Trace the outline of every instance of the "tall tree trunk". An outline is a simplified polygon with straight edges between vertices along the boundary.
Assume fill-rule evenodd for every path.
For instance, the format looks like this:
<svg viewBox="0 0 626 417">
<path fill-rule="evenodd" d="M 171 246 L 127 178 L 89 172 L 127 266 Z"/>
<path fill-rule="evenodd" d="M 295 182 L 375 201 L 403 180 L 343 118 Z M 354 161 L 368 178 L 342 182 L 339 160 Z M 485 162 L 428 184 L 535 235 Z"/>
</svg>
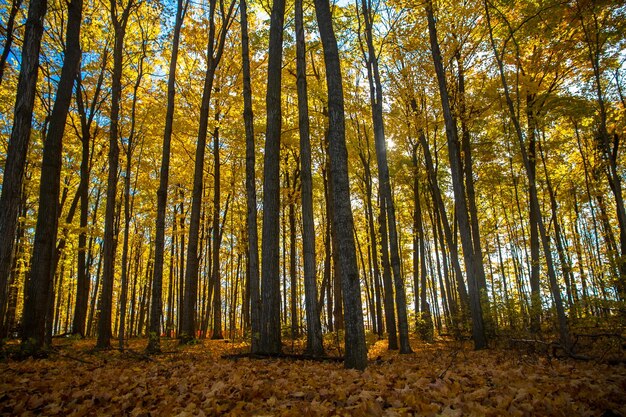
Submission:
<svg viewBox="0 0 626 417">
<path fill-rule="evenodd" d="M 72 333 L 82 337 L 86 336 L 85 324 L 86 324 L 90 282 L 87 259 L 88 255 L 87 233 L 89 210 L 89 186 L 91 166 L 93 154 L 91 150 L 93 145 L 92 141 L 91 126 L 96 114 L 96 108 L 100 100 L 100 94 L 103 82 L 108 53 L 106 48 L 102 56 L 102 63 L 95 90 L 89 109 L 89 115 L 83 101 L 82 88 L 82 79 L 79 67 L 75 89 L 76 102 L 80 119 L 80 135 L 82 150 L 82 156 L 80 170 L 79 194 L 80 198 L 80 228 L 78 246 L 79 250 L 77 260 L 77 288 Z"/>
<path fill-rule="evenodd" d="M 400 343 L 400 353 L 411 353 L 408 332 L 408 320 L 404 279 L 401 275 L 397 228 L 396 224 L 394 203 L 392 198 L 384 130 L 382 85 L 380 79 L 378 60 L 374 46 L 372 33 L 373 17 L 371 5 L 366 0 L 362 0 L 362 12 L 365 26 L 364 31 L 367 47 L 366 61 L 368 78 L 370 89 L 370 100 L 374 130 L 375 146 L 376 150 L 381 201 L 381 208 L 386 207 L 381 216 L 381 231 L 384 222 L 388 233 L 388 237 L 391 265 L 393 274 Z"/>
<path fill-rule="evenodd" d="M 189 236 L 187 248 L 187 264 L 185 270 L 184 297 L 181 324 L 181 343 L 187 343 L 195 338 L 196 325 L 195 321 L 197 297 L 199 258 L 198 253 L 201 210 L 205 153 L 209 113 L 209 108 L 215 74 L 223 52 L 227 33 L 230 26 L 235 2 L 231 3 L 228 10 L 224 10 L 223 3 L 220 3 L 220 12 L 222 19 L 222 24 L 219 39 L 216 39 L 215 17 L 217 0 L 211 0 L 209 14 L 209 33 L 207 51 L 208 60 L 204 83 L 201 105 L 199 126 L 195 157 L 194 176 L 191 213 L 189 229 Z"/>
<path fill-rule="evenodd" d="M 103 249 L 100 245 L 97 257 L 98 261 L 96 270 L 96 274 L 93 292 L 89 306 L 89 312 L 85 334 L 92 337 L 94 329 L 93 322 L 96 314 L 95 309 L 96 303 L 99 299 L 102 258 Z M 102 193 L 102 189 L 99 187 L 97 191 L 96 199 L 92 216 L 92 222 L 91 220 L 92 228 L 96 226 L 98 210 Z M 94 258 L 92 249 L 95 240 L 93 235 L 89 239 L 88 254 L 89 259 L 87 263 L 88 279 L 89 281 L 90 277 L 89 273 Z"/>
<path fill-rule="evenodd" d="M 199 242 L 200 223 L 203 188 L 204 164 L 210 103 L 216 66 L 214 59 L 215 17 L 216 0 L 211 0 L 209 15 L 209 34 L 207 52 L 208 59 L 201 102 L 200 121 L 196 146 L 191 210 L 188 239 L 184 286 L 183 307 L 180 339 L 182 343 L 187 343 L 196 338 L 196 313 L 198 280 L 199 254 L 198 250 Z"/>
<path fill-rule="evenodd" d="M 455 122 L 451 112 L 442 58 L 437 37 L 432 1 L 430 0 L 426 4 L 431 50 L 438 81 L 445 123 L 449 157 L 457 218 L 460 232 L 467 275 L 470 311 L 472 319 L 472 335 L 476 349 L 482 349 L 487 347 L 487 339 L 485 333 L 481 301 L 478 283 L 484 276 L 484 270 L 481 259 L 476 259 L 467 209 L 465 191 L 462 179 L 458 135 Z"/>
<path fill-rule="evenodd" d="M 326 217 L 326 222 L 324 242 L 324 248 L 325 252 L 324 259 L 324 273 L 322 283 L 322 297 L 319 299 L 323 300 L 324 290 L 324 284 L 326 291 L 326 306 L 327 328 L 328 332 L 334 332 L 333 311 L 333 301 L 331 287 L 332 274 L 331 265 L 332 223 L 333 213 L 331 208 L 330 179 L 328 178 L 329 174 L 329 169 L 323 169 L 323 177 Z"/>
<path fill-rule="evenodd" d="M 29 143 L 39 67 L 39 60 L 44 21 L 47 8 L 47 0 L 32 0 L 29 5 L 22 50 L 20 71 L 16 93 L 12 131 L 9 139 L 3 175 L 2 188 L 0 195 L 0 323 L 4 323 L 6 307 L 8 283 L 14 250 L 15 238 L 17 226 L 17 217 L 22 189 L 27 153 Z"/>
<path fill-rule="evenodd" d="M 376 315 L 376 330 L 379 337 L 383 334 L 384 330 L 382 309 L 381 290 L 381 275 L 378 257 L 377 241 L 373 211 L 372 196 L 372 176 L 370 166 L 371 160 L 368 136 L 364 134 L 365 138 L 365 143 L 366 153 L 359 146 L 359 157 L 362 163 L 364 171 L 366 214 L 368 226 L 368 239 L 369 243 L 368 252 L 373 270 L 375 293 Z M 391 335 L 388 343 L 391 345 Z M 393 317 L 393 310 L 391 310 L 391 317 Z M 384 308 L 387 309 L 387 303 Z"/>
<path fill-rule="evenodd" d="M 113 55 L 113 74 L 111 84 L 111 98 L 108 167 L 107 191 L 106 195 L 107 199 L 105 217 L 102 287 L 101 303 L 99 303 L 100 316 L 98 322 L 98 336 L 96 347 L 100 349 L 110 349 L 112 305 L 116 247 L 117 239 L 114 222 L 116 215 L 116 203 L 119 161 L 118 133 L 119 129 L 119 118 L 122 83 L 124 41 L 128 19 L 135 0 L 129 0 L 122 12 L 121 16 L 118 16 L 116 0 L 111 0 L 111 17 L 115 33 L 115 39 Z"/>
<path fill-rule="evenodd" d="M 541 330 L 540 326 L 542 309 L 541 302 L 540 273 L 540 246 L 538 224 L 540 213 L 534 205 L 530 202 L 529 209 L 530 243 L 531 263 L 530 283 L 531 291 L 530 329 L 532 333 L 539 334 Z M 534 96 L 531 94 L 526 94 L 526 111 L 528 123 L 527 131 L 528 143 L 528 157 L 529 169 L 531 173 L 527 178 L 533 178 L 533 184 L 529 186 L 529 202 L 538 198 L 536 186 L 536 132 L 534 102 Z"/>
<path fill-rule="evenodd" d="M 313 208 L 311 153 L 306 72 L 306 50 L 303 17 L 303 9 L 302 0 L 296 0 L 295 7 L 297 84 L 300 143 L 301 181 L 302 190 L 301 194 L 302 206 L 304 281 L 307 335 L 307 345 L 306 350 L 309 354 L 320 356 L 324 354 L 320 317 L 317 302 L 316 264 L 315 241 L 315 230 Z"/>
<path fill-rule="evenodd" d="M 423 339 L 430 341 L 432 340 L 433 325 L 430 307 L 427 302 L 427 292 L 426 283 L 427 279 L 426 258 L 425 237 L 423 225 L 421 205 L 419 191 L 419 172 L 417 154 L 418 147 L 416 143 L 412 151 L 412 160 L 414 173 L 413 184 L 414 214 L 413 225 L 415 238 L 413 250 L 414 252 L 414 260 L 415 300 L 416 315 L 420 318 L 417 328 L 423 331 L 421 335 Z M 421 290 L 418 297 L 417 287 Z M 420 316 L 417 315 L 419 305 Z"/>
<path fill-rule="evenodd" d="M 440 189 L 438 184 L 436 171 L 424 131 L 420 130 L 418 135 L 424 154 L 424 159 L 429 180 L 433 202 L 433 207 L 435 212 L 439 213 L 440 222 L 436 222 L 443 227 L 443 233 L 440 233 L 441 243 L 441 252 L 445 257 L 445 249 L 443 243 L 444 237 L 450 251 L 450 258 L 456 279 L 457 287 L 461 308 L 461 313 L 466 319 L 467 308 L 469 301 L 469 296 L 463 279 L 458 250 L 458 246 L 454 240 L 451 228 L 446 212 Z M 455 303 L 451 298 L 450 303 L 450 310 L 453 322 L 458 322 L 460 318 L 456 317 L 458 311 Z M 413 111 L 416 111 L 417 107 L 415 100 L 412 100 Z M 447 263 L 444 259 L 444 269 L 447 269 Z M 448 277 L 448 273 L 443 274 Z"/>
<path fill-rule="evenodd" d="M 285 5 L 285 0 L 274 0 L 272 7 L 269 40 L 267 90 L 266 98 L 267 120 L 265 150 L 263 197 L 262 263 L 261 280 L 262 301 L 261 310 L 261 328 L 259 346 L 261 352 L 273 354 L 280 353 L 281 349 L 280 318 L 279 232 L 280 194 L 280 141 L 282 121 L 281 100 L 281 78 L 283 32 Z"/>
<path fill-rule="evenodd" d="M 118 346 L 121 352 L 124 348 L 128 291 L 129 247 L 130 227 L 130 223 L 133 212 L 133 203 L 134 197 L 131 197 L 131 176 L 133 153 L 135 146 L 136 109 L 138 92 L 143 76 L 143 65 L 146 55 L 147 39 L 145 39 L 145 34 L 142 29 L 142 43 L 141 47 L 142 51 L 139 60 L 137 72 L 137 77 L 134 85 L 132 102 L 131 107 L 131 127 L 127 138 L 126 161 L 124 179 L 124 230 L 121 265 L 121 284 L 120 307 L 119 311 L 120 317 L 120 322 L 118 336 Z M 138 159 L 141 160 L 141 153 Z"/>
<path fill-rule="evenodd" d="M 170 160 L 176 86 L 176 73 L 181 30 L 188 4 L 188 0 L 177 0 L 177 6 L 172 45 L 172 52 L 168 74 L 166 115 L 162 149 L 159 183 L 157 194 L 157 212 L 156 225 L 154 269 L 152 291 L 152 303 L 150 313 L 150 325 L 149 329 L 147 351 L 151 353 L 156 353 L 160 351 L 160 317 L 162 313 L 162 294 L 164 263 L 165 239 L 165 219 L 166 215 Z M 172 305 L 168 302 L 168 322 L 171 326 Z M 170 287 L 169 295 L 171 299 L 172 285 L 172 276 L 170 272 Z M 176 218 L 172 221 L 176 224 Z"/>
<path fill-rule="evenodd" d="M 393 284 L 388 250 L 389 246 L 386 217 L 386 200 L 383 196 L 379 195 L 379 206 L 380 210 L 378 218 L 381 243 L 381 259 L 384 295 L 383 296 L 384 300 L 385 320 L 386 328 L 388 336 L 388 349 L 393 350 L 398 349 L 398 345 L 396 319 L 393 292 Z"/>
<path fill-rule="evenodd" d="M 293 185 L 287 184 L 287 188 L 290 188 L 290 192 L 288 204 L 289 238 L 289 264 L 290 286 L 290 310 L 291 338 L 293 340 L 299 337 L 298 308 L 297 291 L 298 293 L 298 278 L 296 270 L 296 222 L 295 203 L 297 187 L 297 175 L 298 167 L 293 177 Z M 300 162 L 296 159 L 296 165 Z M 289 182 L 289 174 L 287 178 Z"/>
<path fill-rule="evenodd" d="M 460 102 L 459 111 L 460 115 L 462 132 L 461 137 L 461 146 L 463 158 L 462 165 L 465 179 L 465 183 L 467 202 L 467 207 L 469 216 L 472 235 L 474 259 L 476 263 L 482 265 L 482 272 L 479 267 L 479 274 L 477 278 L 477 282 L 487 327 L 487 332 L 491 333 L 495 330 L 491 324 L 491 310 L 487 291 L 486 278 L 484 270 L 484 266 L 482 262 L 482 250 L 481 239 L 475 193 L 472 154 L 472 149 L 470 137 L 470 132 L 468 124 L 468 112 L 466 104 L 465 89 L 465 74 L 464 63 L 460 55 L 460 51 L 457 51 L 456 58 L 458 67 L 459 89 L 459 98 Z"/>
<path fill-rule="evenodd" d="M 220 225 L 220 175 L 219 132 L 219 127 L 215 127 L 213 138 L 214 170 L 214 177 L 213 240 L 212 252 L 213 258 L 212 279 L 214 287 L 213 296 L 213 324 L 212 339 L 223 339 L 222 330 L 222 316 L 221 309 L 222 305 L 221 288 L 220 259 L 221 230 Z M 218 109 L 215 118 L 219 126 L 219 111 Z"/>
<path fill-rule="evenodd" d="M 251 352 L 255 353 L 259 351 L 259 340 L 261 328 L 261 312 L 259 278 L 258 228 L 257 223 L 257 205 L 255 171 L 255 150 L 254 129 L 252 105 L 252 97 L 249 50 L 249 43 L 246 0 L 240 0 L 242 60 L 243 84 L 244 112 L 243 116 L 245 125 L 246 141 L 246 184 L 248 256 L 250 307 L 251 341 Z"/>
<path fill-rule="evenodd" d="M 82 0 L 73 0 L 68 5 L 68 17 L 64 60 L 56 97 L 50 120 L 50 124 L 44 144 L 39 199 L 39 206 L 31 266 L 31 274 L 24 306 L 22 350 L 29 355 L 41 349 L 44 343 L 46 308 L 52 301 L 49 294 L 50 282 L 53 276 L 59 212 L 60 177 L 62 166 L 62 142 L 76 74 L 81 55 L 80 44 L 80 29 L 82 18 Z"/>
<path fill-rule="evenodd" d="M 328 0 L 315 0 L 315 7 L 320 35 L 323 46 L 328 96 L 329 124 L 328 137 L 332 187 L 332 197 L 334 204 L 334 213 L 333 222 L 337 235 L 339 257 L 338 261 L 341 275 L 345 313 L 345 366 L 349 368 L 364 369 L 367 365 L 367 352 L 364 332 L 360 285 L 353 231 L 354 225 L 351 208 L 345 133 L 345 122 L 342 77 L 338 49 L 333 27 L 331 14 Z"/>
</svg>

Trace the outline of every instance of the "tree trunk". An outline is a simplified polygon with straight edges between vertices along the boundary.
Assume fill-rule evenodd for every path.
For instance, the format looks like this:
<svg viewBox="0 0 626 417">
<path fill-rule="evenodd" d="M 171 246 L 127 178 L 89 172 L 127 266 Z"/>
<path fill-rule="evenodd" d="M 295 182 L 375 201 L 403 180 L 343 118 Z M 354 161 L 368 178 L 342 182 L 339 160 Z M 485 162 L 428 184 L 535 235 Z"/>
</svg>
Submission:
<svg viewBox="0 0 626 417">
<path fill-rule="evenodd" d="M 80 170 L 79 194 L 80 198 L 80 228 L 78 246 L 79 250 L 77 261 L 77 288 L 72 333 L 82 337 L 86 336 L 85 324 L 86 324 L 90 282 L 87 258 L 88 253 L 87 234 L 89 207 L 89 180 L 93 153 L 91 152 L 92 142 L 91 126 L 96 114 L 96 107 L 99 102 L 101 89 L 104 79 L 105 66 L 107 61 L 108 52 L 106 48 L 103 53 L 101 69 L 97 82 L 95 90 L 88 114 L 84 103 L 81 89 L 82 79 L 79 67 L 75 91 L 76 102 L 80 119 L 81 131 L 80 137 L 82 148 L 82 156 Z"/>
<path fill-rule="evenodd" d="M 196 325 L 195 321 L 197 300 L 199 258 L 198 253 L 201 209 L 203 184 L 204 162 L 209 114 L 209 108 L 215 74 L 223 52 L 226 37 L 232 16 L 234 1 L 230 4 L 228 11 L 224 11 L 221 4 L 219 9 L 222 13 L 222 29 L 219 33 L 220 37 L 216 40 L 215 16 L 217 0 L 211 0 L 209 14 L 209 33 L 207 51 L 208 60 L 204 83 L 201 105 L 199 126 L 195 157 L 194 176 L 191 213 L 189 229 L 189 236 L 187 248 L 187 261 L 185 272 L 184 292 L 180 335 L 182 343 L 187 343 L 195 338 Z"/>
<path fill-rule="evenodd" d="M 5 317 L 7 294 L 7 288 L 14 249 L 18 212 L 25 168 L 27 151 L 30 139 L 34 102 L 36 94 L 41 40 L 44 28 L 44 19 L 47 8 L 47 0 L 32 0 L 29 5 L 28 15 L 26 23 L 22 50 L 20 71 L 16 93 L 12 131 L 9 139 L 3 175 L 2 188 L 0 196 L 0 323 L 4 322 Z"/>
<path fill-rule="evenodd" d="M 249 43 L 246 0 L 240 0 L 242 60 L 243 84 L 244 111 L 243 115 L 244 119 L 246 136 L 246 188 L 247 208 L 248 256 L 250 307 L 251 341 L 251 352 L 255 353 L 259 351 L 259 341 L 261 326 L 261 313 L 259 279 L 258 229 L 257 222 L 257 209 L 255 167 L 255 149 L 251 83 L 249 51 Z"/>
<path fill-rule="evenodd" d="M 301 181 L 302 191 L 301 195 L 302 205 L 303 249 L 305 302 L 306 313 L 307 339 L 306 353 L 316 356 L 320 356 L 324 354 L 320 317 L 317 302 L 315 235 L 315 230 L 313 208 L 311 153 L 306 72 L 306 62 L 305 58 L 306 52 L 302 0 L 295 0 L 296 52 L 297 82 L 300 143 Z"/>
<path fill-rule="evenodd" d="M 137 94 L 143 77 L 143 65 L 146 54 L 146 38 L 142 39 L 142 54 L 139 59 L 138 72 L 133 91 L 133 97 L 131 107 L 131 127 L 127 138 L 126 161 L 124 179 L 124 230 L 121 265 L 121 284 L 120 307 L 119 311 L 120 317 L 120 322 L 118 336 L 118 346 L 121 352 L 124 347 L 128 291 L 129 247 L 130 223 L 133 210 L 131 198 L 131 175 L 133 154 L 134 148 L 136 115 Z M 139 155 L 139 160 L 141 160 L 141 155 Z"/>
<path fill-rule="evenodd" d="M 360 285 L 353 231 L 354 227 L 351 207 L 345 134 L 345 121 L 342 79 L 338 49 L 333 27 L 331 14 L 328 0 L 315 0 L 315 6 L 320 35 L 324 51 L 328 97 L 329 123 L 328 137 L 332 187 L 332 199 L 334 203 L 334 213 L 333 222 L 337 235 L 339 257 L 338 261 L 341 275 L 345 313 L 345 364 L 346 368 L 364 369 L 367 365 L 367 351 L 364 332 Z"/>
<path fill-rule="evenodd" d="M 429 0 L 426 5 L 432 56 L 437 76 L 445 123 L 449 157 L 457 218 L 461 236 L 461 240 L 466 268 L 469 292 L 469 303 L 472 320 L 472 333 L 475 349 L 482 349 L 487 347 L 487 341 L 485 333 L 480 295 L 478 284 L 484 275 L 482 260 L 476 259 L 467 209 L 465 191 L 462 179 L 460 156 L 458 145 L 458 135 L 451 111 L 442 58 L 437 37 L 432 1 Z"/>
<path fill-rule="evenodd" d="M 148 339 L 147 352 L 156 353 L 160 351 L 160 327 L 159 322 L 162 311 L 162 294 L 165 242 L 165 218 L 166 214 L 170 159 L 176 86 L 176 73 L 181 30 L 188 3 L 186 0 L 177 0 L 177 7 L 172 46 L 172 52 L 168 74 L 166 115 L 162 149 L 159 183 L 159 188 L 157 192 L 157 211 L 156 226 L 154 270 L 152 292 L 152 302 L 150 313 L 150 325 Z M 168 322 L 171 327 L 171 303 L 168 303 Z M 170 286 L 169 297 L 171 297 L 172 281 L 172 276 L 170 272 Z"/>
<path fill-rule="evenodd" d="M 415 301 L 416 316 L 420 318 L 417 328 L 420 329 L 422 338 L 428 341 L 432 341 L 433 323 L 430 308 L 427 302 L 427 291 L 426 284 L 427 278 L 426 259 L 425 236 L 423 227 L 422 212 L 419 191 L 419 174 L 417 155 L 417 145 L 414 145 L 412 153 L 413 171 L 414 169 L 413 190 L 414 208 L 413 219 L 414 235 L 415 235 L 413 251 L 414 251 L 414 259 Z M 419 304 L 418 301 L 418 293 L 417 288 L 422 289 L 419 293 Z M 421 317 L 418 316 L 418 304 L 419 310 Z"/>
<path fill-rule="evenodd" d="M 22 348 L 25 353 L 35 353 L 42 348 L 44 343 L 46 308 L 52 301 L 49 294 L 50 282 L 53 276 L 59 212 L 60 177 L 62 166 L 62 142 L 76 74 L 81 55 L 80 44 L 80 29 L 82 18 L 82 0 L 74 0 L 69 3 L 65 53 L 62 70 L 55 101 L 50 120 L 50 124 L 44 144 L 39 199 L 39 206 L 31 266 L 31 274 L 24 306 L 23 330 L 22 336 L 23 340 Z"/>
<path fill-rule="evenodd" d="M 213 135 L 214 173 L 213 224 L 212 267 L 212 281 L 214 286 L 213 297 L 213 329 L 211 338 L 216 340 L 223 339 L 222 330 L 222 319 L 221 306 L 222 302 L 221 291 L 220 256 L 221 235 L 220 220 L 220 174 L 219 129 L 220 128 L 216 127 Z M 218 109 L 215 118 L 219 125 L 219 111 Z"/>
<path fill-rule="evenodd" d="M 112 78 L 109 143 L 107 191 L 107 199 L 105 217 L 102 288 L 101 303 L 99 303 L 100 316 L 98 322 L 98 337 L 96 347 L 100 349 L 110 349 L 113 287 L 114 281 L 115 258 L 117 239 L 114 223 L 115 218 L 119 159 L 118 139 L 120 102 L 121 98 L 124 44 L 124 39 L 129 15 L 135 0 L 129 0 L 121 15 L 118 19 L 116 2 L 111 0 L 111 17 L 115 32 L 115 39 L 113 55 L 113 74 Z"/>
<path fill-rule="evenodd" d="M 274 0 L 272 7 L 269 40 L 268 70 L 266 104 L 267 116 L 263 193 L 262 267 L 261 276 L 262 303 L 261 310 L 261 328 L 259 344 L 259 352 L 271 354 L 281 353 L 280 312 L 279 243 L 280 183 L 280 141 L 282 121 L 281 100 L 281 78 L 283 32 L 285 5 L 285 0 Z"/>
<path fill-rule="evenodd" d="M 404 279 L 401 274 L 397 232 L 394 203 L 392 198 L 386 147 L 383 116 L 383 98 L 378 63 L 373 41 L 372 29 L 373 19 L 371 5 L 366 0 L 362 0 L 362 13 L 364 18 L 365 28 L 364 32 L 367 46 L 367 57 L 366 61 L 368 78 L 370 89 L 370 100 L 374 130 L 375 146 L 377 158 L 381 205 L 381 233 L 384 225 L 387 230 L 391 264 L 393 275 L 400 342 L 400 353 L 411 353 L 408 332 L 408 319 L 406 305 L 406 299 Z M 382 212 L 382 207 L 386 208 Z M 381 236 L 384 241 L 385 236 Z"/>
</svg>

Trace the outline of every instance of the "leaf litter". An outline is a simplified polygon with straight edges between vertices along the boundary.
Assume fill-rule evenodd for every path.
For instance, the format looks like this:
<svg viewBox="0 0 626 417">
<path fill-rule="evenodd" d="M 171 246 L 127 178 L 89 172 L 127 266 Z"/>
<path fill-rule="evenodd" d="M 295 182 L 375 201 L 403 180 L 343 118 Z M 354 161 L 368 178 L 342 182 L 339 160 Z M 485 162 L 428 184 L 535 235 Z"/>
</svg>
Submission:
<svg viewBox="0 0 626 417">
<path fill-rule="evenodd" d="M 341 363 L 282 359 L 223 359 L 222 355 L 246 351 L 246 344 L 204 340 L 193 346 L 178 347 L 175 341 L 163 340 L 164 354 L 152 356 L 150 360 L 133 352 L 140 352 L 146 341 L 139 339 L 130 341 L 130 352 L 109 351 L 93 352 L 93 340 L 59 342 L 54 353 L 45 359 L 11 360 L 0 362 L 0 416 L 178 416 L 292 416 L 297 417 L 320 416 L 543 416 L 626 416 L 626 366 L 554 358 L 502 349 L 476 351 L 443 343 L 428 344 L 413 340 L 414 354 L 402 355 L 387 351 L 386 341 L 379 341 L 370 348 L 368 368 L 363 372 L 344 369 Z"/>
</svg>

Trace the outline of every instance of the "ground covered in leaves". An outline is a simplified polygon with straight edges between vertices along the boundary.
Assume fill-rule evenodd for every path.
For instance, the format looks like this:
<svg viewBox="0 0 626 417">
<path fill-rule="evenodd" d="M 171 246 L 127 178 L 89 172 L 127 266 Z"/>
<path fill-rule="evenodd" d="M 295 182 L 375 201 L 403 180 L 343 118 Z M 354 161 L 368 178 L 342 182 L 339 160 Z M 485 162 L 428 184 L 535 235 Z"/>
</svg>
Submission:
<svg viewBox="0 0 626 417">
<path fill-rule="evenodd" d="M 9 359 L 0 360 L 0 415 L 19 416 L 101 416 L 118 415 L 141 416 L 409 416 L 502 416 L 550 415 L 561 416 L 626 416 L 626 365 L 552 358 L 523 350 L 495 349 L 476 352 L 452 343 L 425 344 L 417 341 L 412 342 L 415 353 L 408 355 L 387 352 L 385 342 L 378 342 L 370 348 L 370 363 L 364 372 L 344 369 L 340 362 L 295 361 L 291 359 L 223 359 L 222 355 L 245 351 L 245 344 L 206 340 L 189 347 L 177 347 L 175 341 L 163 341 L 164 354 L 147 358 L 142 352 L 146 340 L 131 341 L 129 351 L 93 352 L 94 340 L 55 340 L 55 352 L 46 359 L 16 361 Z"/>
</svg>

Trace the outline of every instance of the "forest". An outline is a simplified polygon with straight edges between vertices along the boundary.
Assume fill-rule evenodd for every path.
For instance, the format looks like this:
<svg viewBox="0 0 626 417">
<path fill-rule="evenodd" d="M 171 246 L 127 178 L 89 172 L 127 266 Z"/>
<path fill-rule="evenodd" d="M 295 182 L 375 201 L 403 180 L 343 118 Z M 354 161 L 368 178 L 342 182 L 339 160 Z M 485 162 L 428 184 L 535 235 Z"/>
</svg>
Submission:
<svg viewBox="0 0 626 417">
<path fill-rule="evenodd" d="M 502 415 L 626 415 L 626 211 L 621 183 L 626 177 L 622 141 L 626 136 L 626 8 L 622 2 L 607 0 L 466 1 L 428 0 L 6 0 L 0 2 L 0 179 L 0 412 L 9 415 L 90 415 L 97 406 L 106 415 Z M 164 394 L 184 399 L 177 406 L 148 388 L 172 377 L 184 381 Z M 112 383 L 95 395 L 86 379 L 94 372 Z M 77 368 L 67 386 L 59 369 Z M 314 383 L 300 373 L 325 375 Z M 150 392 L 140 403 L 124 403 Z"/>
</svg>

